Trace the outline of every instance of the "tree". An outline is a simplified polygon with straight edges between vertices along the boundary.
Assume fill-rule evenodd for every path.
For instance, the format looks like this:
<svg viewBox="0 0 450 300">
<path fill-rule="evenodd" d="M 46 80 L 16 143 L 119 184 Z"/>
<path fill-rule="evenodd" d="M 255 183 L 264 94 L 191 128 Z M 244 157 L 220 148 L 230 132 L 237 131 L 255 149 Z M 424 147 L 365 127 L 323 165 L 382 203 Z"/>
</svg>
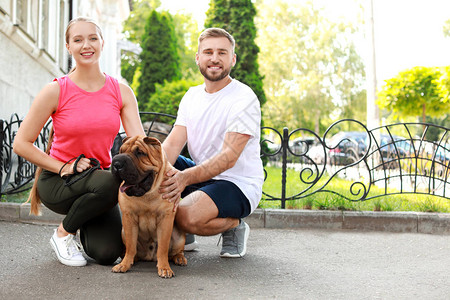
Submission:
<svg viewBox="0 0 450 300">
<path fill-rule="evenodd" d="M 426 116 L 442 117 L 446 113 L 450 111 L 450 103 L 444 75 L 440 69 L 435 67 L 414 67 L 414 68 L 401 72 L 395 77 L 388 80 L 379 92 L 377 103 L 381 108 L 392 111 L 396 117 L 418 116 L 422 116 L 422 121 L 426 122 Z"/>
<path fill-rule="evenodd" d="M 159 112 L 169 114 L 176 115 L 178 110 L 179 104 L 182 98 L 191 86 L 197 85 L 201 84 L 201 79 L 191 80 L 182 79 L 176 81 L 168 82 L 166 81 L 162 84 L 157 83 L 155 86 L 155 93 L 151 97 L 149 103 L 147 103 L 144 110 L 154 112 Z"/>
<path fill-rule="evenodd" d="M 161 0 L 134 0 L 132 6 L 133 8 L 124 24 L 123 32 L 128 40 L 134 43 L 141 44 L 142 42 L 145 31 L 145 26 L 146 22 L 150 16 L 151 12 L 161 6 Z"/>
<path fill-rule="evenodd" d="M 177 49 L 180 60 L 180 68 L 183 78 L 200 78 L 195 61 L 195 56 L 197 44 L 197 38 L 199 34 L 198 25 L 192 15 L 178 13 L 172 16 L 173 20 L 173 25 L 175 29 L 175 34 L 177 42 Z M 143 42 L 145 27 L 147 21 L 151 13 L 155 9 L 159 9 L 161 4 L 161 0 L 133 0 L 133 8 L 128 19 L 124 22 L 124 29 L 123 33 L 128 40 L 136 44 L 141 46 Z M 139 56 L 129 52 L 123 51 L 121 59 L 121 74 L 128 82 L 131 85 L 136 71 L 141 63 Z"/>
<path fill-rule="evenodd" d="M 121 76 L 130 84 L 133 82 L 133 78 L 136 71 L 139 65 L 140 61 L 139 59 L 139 55 L 136 54 L 132 52 L 125 51 L 122 53 L 121 60 Z"/>
<path fill-rule="evenodd" d="M 326 17 L 322 8 L 312 1 L 289 2 L 281 0 L 261 0 L 257 8 L 259 13 L 255 23 L 259 29 L 257 42 L 261 49 L 259 60 L 261 72 L 264 76 L 264 89 L 268 99 L 264 109 L 265 124 L 277 128 L 287 127 L 292 128 L 302 127 L 311 129 L 318 133 L 328 127 L 333 120 L 343 116 L 354 118 L 361 116 L 365 117 L 364 66 L 355 46 L 355 37 L 359 34 L 358 29 L 362 27 L 359 19 L 352 22 L 334 21 Z"/>
<path fill-rule="evenodd" d="M 192 15 L 187 15 L 178 13 L 173 16 L 173 21 L 178 44 L 178 53 L 180 57 L 180 67 L 182 71 L 182 77 L 188 79 L 202 79 L 201 75 L 198 71 L 197 65 L 195 61 L 195 55 L 197 51 L 197 40 L 199 35 L 199 31 L 197 22 L 192 18 Z"/>
<path fill-rule="evenodd" d="M 141 45 L 144 34 L 145 25 L 152 11 L 161 5 L 161 0 L 134 0 L 132 3 L 132 10 L 126 21 L 125 19 L 123 32 L 127 40 L 138 45 Z M 141 62 L 138 54 L 126 51 L 122 51 L 121 56 L 121 76 L 131 85 L 136 72 Z"/>
<path fill-rule="evenodd" d="M 256 28 L 254 23 L 254 19 L 256 12 L 254 5 L 251 0 L 211 0 L 210 7 L 206 13 L 207 17 L 205 23 L 205 27 L 218 27 L 226 30 L 235 38 L 236 46 L 237 62 L 231 72 L 231 76 L 251 87 L 257 96 L 262 106 L 266 101 L 266 97 L 263 88 L 262 77 L 259 72 L 258 57 L 259 49 L 255 42 L 256 36 Z"/>
<path fill-rule="evenodd" d="M 177 80 L 181 78 L 178 52 L 177 51 L 177 43 L 171 17 L 167 12 L 158 13 L 154 9 L 148 19 L 145 28 L 145 34 L 143 40 L 141 56 L 141 74 L 139 78 L 138 95 L 139 108 L 143 109 L 149 101 L 151 96 L 155 91 L 155 84 L 167 81 Z"/>
</svg>

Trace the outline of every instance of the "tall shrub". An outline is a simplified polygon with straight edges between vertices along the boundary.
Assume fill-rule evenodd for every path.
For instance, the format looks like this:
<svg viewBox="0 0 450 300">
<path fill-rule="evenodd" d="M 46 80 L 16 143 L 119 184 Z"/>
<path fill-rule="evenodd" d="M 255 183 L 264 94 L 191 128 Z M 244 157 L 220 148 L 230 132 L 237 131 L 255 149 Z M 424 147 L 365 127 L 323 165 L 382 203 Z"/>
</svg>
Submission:
<svg viewBox="0 0 450 300">
<path fill-rule="evenodd" d="M 148 104 L 151 97 L 155 90 L 155 84 L 173 81 L 181 78 L 180 67 L 180 59 L 177 50 L 177 42 L 171 16 L 166 12 L 159 13 L 153 10 L 148 19 L 145 28 L 145 32 L 142 45 L 142 51 L 140 55 L 141 61 L 141 67 L 140 65 L 141 74 L 139 78 L 138 95 L 139 108 L 142 109 Z"/>
<path fill-rule="evenodd" d="M 205 27 L 217 27 L 225 29 L 235 38 L 236 46 L 237 61 L 235 67 L 232 69 L 231 76 L 251 87 L 257 96 L 262 106 L 266 102 L 266 98 L 263 88 L 262 77 L 259 72 L 259 66 L 257 61 L 258 57 L 259 49 L 255 42 L 256 34 L 256 27 L 254 23 L 254 18 L 256 15 L 256 10 L 251 0 L 211 0 L 209 9 L 206 14 L 207 18 L 205 22 Z"/>
</svg>

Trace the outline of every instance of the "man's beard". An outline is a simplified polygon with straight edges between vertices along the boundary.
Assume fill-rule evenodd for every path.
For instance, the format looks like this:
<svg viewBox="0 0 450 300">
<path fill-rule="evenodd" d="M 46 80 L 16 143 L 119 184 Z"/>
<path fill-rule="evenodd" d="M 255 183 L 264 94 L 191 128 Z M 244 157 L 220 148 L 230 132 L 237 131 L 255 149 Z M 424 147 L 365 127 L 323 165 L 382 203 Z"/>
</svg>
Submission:
<svg viewBox="0 0 450 300">
<path fill-rule="evenodd" d="M 225 68 L 223 68 L 221 73 L 214 75 L 212 75 L 208 74 L 208 66 L 204 67 L 201 67 L 200 65 L 198 66 L 201 73 L 207 80 L 215 82 L 215 81 L 219 81 L 223 79 L 229 75 L 231 71 L 231 67 L 227 69 Z"/>
</svg>

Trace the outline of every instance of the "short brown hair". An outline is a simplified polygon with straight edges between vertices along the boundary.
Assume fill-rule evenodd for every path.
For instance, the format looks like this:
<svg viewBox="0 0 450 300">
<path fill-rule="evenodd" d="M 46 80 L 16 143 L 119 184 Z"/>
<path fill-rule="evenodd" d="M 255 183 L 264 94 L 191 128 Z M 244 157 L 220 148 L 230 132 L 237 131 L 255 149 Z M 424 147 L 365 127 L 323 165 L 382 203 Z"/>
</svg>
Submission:
<svg viewBox="0 0 450 300">
<path fill-rule="evenodd" d="M 198 46 L 205 39 L 213 37 L 226 37 L 230 42 L 232 46 L 233 52 L 234 52 L 235 45 L 235 41 L 232 35 L 225 30 L 221 28 L 208 28 L 201 33 L 198 39 Z"/>
</svg>

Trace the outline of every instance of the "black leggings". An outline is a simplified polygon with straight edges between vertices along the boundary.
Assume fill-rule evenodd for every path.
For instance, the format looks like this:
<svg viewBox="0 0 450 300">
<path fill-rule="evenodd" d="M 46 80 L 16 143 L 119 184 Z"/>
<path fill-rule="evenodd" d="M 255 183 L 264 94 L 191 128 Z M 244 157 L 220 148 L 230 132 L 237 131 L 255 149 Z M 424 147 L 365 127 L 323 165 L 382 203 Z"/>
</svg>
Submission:
<svg viewBox="0 0 450 300">
<path fill-rule="evenodd" d="M 71 233 L 75 233 L 80 228 L 80 239 L 84 250 L 87 255 L 95 260 L 100 264 L 111 264 L 122 254 L 124 247 L 121 236 L 122 225 L 120 211 L 118 205 L 118 191 L 120 183 L 112 176 L 111 172 L 103 170 L 96 170 L 86 177 L 68 187 L 64 186 L 65 181 L 57 174 L 44 170 L 38 180 L 37 187 L 39 195 L 43 204 L 51 210 L 57 213 L 66 215 L 62 222 L 65 230 Z"/>
</svg>

